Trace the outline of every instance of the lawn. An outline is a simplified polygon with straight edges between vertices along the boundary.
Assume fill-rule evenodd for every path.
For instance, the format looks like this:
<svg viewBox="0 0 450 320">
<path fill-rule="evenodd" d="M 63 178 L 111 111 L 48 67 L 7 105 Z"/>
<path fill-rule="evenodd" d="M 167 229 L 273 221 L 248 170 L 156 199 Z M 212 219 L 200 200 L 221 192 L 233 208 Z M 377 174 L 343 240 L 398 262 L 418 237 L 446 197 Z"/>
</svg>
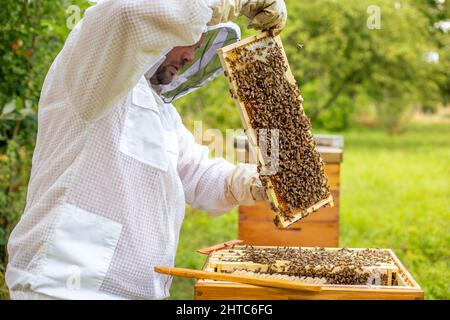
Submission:
<svg viewBox="0 0 450 320">
<path fill-rule="evenodd" d="M 429 125 L 415 125 L 410 126 L 407 132 L 403 135 L 392 137 L 377 129 L 364 129 L 354 130 L 344 133 L 345 139 L 344 159 L 341 176 L 341 227 L 340 246 L 357 247 L 387 247 L 392 248 L 425 291 L 425 299 L 450 299 L 449 285 L 450 281 L 450 140 L 450 125 L 439 124 Z M 188 209 L 182 229 L 176 262 L 176 266 L 201 269 L 205 257 L 195 252 L 197 249 L 236 238 L 237 234 L 237 213 L 233 212 L 214 218 L 203 212 Z M 192 299 L 194 280 L 175 278 L 171 290 L 172 299 Z M 5 297 L 4 287 L 0 273 L 0 296 Z"/>
<path fill-rule="evenodd" d="M 351 247 L 381 247 L 392 248 L 425 291 L 425 299 L 450 299 L 449 285 L 450 279 L 450 125 L 441 124 L 425 125 L 414 124 L 409 126 L 408 131 L 402 135 L 392 137 L 377 129 L 359 129 L 344 133 L 345 138 L 344 159 L 342 166 L 341 180 L 340 245 Z M 237 213 L 233 212 L 214 218 L 205 213 L 188 209 L 182 229 L 176 262 L 177 267 L 201 268 L 205 257 L 196 253 L 196 249 L 237 238 Z M 192 299 L 194 280 L 175 278 L 171 290 L 172 299 Z"/>
</svg>

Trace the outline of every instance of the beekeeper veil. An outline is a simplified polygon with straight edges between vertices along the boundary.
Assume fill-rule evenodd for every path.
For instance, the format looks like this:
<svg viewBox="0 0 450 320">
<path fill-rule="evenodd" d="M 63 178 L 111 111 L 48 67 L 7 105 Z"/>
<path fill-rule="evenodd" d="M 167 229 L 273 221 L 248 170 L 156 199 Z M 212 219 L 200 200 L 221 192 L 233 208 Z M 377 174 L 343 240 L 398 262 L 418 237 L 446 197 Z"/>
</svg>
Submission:
<svg viewBox="0 0 450 320">
<path fill-rule="evenodd" d="M 216 50 L 240 40 L 240 31 L 239 26 L 231 22 L 211 26 L 206 27 L 206 33 L 200 47 L 196 51 L 193 61 L 184 65 L 170 83 L 159 87 L 160 91 L 159 93 L 162 99 L 166 103 L 170 103 L 179 98 L 205 85 L 217 77 L 223 70 L 218 56 Z M 154 69 L 146 73 L 146 78 L 149 80 L 154 73 Z"/>
</svg>

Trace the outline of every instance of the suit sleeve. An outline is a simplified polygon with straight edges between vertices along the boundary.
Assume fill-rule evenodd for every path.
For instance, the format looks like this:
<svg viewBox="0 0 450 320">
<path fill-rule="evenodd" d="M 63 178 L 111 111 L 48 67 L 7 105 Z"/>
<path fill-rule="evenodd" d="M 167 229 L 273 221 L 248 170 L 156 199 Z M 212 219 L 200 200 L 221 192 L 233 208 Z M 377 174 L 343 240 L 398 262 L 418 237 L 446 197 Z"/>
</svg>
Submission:
<svg viewBox="0 0 450 320">
<path fill-rule="evenodd" d="M 218 215 L 229 211 L 235 208 L 237 204 L 226 197 L 226 180 L 236 166 L 222 158 L 209 159 L 209 149 L 205 146 L 196 143 L 194 137 L 181 122 L 180 118 L 177 132 L 180 149 L 177 170 L 182 182 L 186 200 L 186 202 L 194 208 L 205 210 L 214 215 Z"/>
<path fill-rule="evenodd" d="M 208 5 L 208 0 L 103 0 L 87 10 L 84 17 L 70 35 L 61 54 L 65 56 L 64 68 L 62 78 L 65 91 L 70 103 L 79 113 L 84 120 L 94 120 L 100 117 L 113 105 L 119 101 L 137 83 L 139 79 L 161 56 L 176 46 L 191 45 L 198 40 L 211 16 L 212 11 Z"/>
</svg>

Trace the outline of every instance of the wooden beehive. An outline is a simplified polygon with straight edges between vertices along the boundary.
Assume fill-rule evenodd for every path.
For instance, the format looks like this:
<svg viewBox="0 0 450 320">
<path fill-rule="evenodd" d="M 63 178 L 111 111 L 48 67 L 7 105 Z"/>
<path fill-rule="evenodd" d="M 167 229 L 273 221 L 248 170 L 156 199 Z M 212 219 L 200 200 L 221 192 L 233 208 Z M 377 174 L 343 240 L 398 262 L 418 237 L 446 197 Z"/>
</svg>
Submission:
<svg viewBox="0 0 450 320">
<path fill-rule="evenodd" d="M 295 168 L 284 163 L 285 169 L 273 175 L 261 175 L 271 207 L 276 215 L 274 220 L 276 225 L 284 228 L 325 206 L 333 206 L 333 199 L 327 184 L 322 162 L 310 130 L 310 123 L 303 111 L 302 102 L 295 80 L 292 74 L 279 36 L 272 38 L 265 32 L 217 50 L 231 89 L 231 93 L 237 105 L 243 125 L 250 142 L 254 148 L 258 165 L 260 172 L 269 172 L 269 160 L 264 157 L 260 143 L 258 130 L 267 128 L 271 125 L 263 125 L 263 121 L 257 124 L 256 118 L 264 119 L 281 110 L 288 112 L 293 105 L 294 115 L 288 119 L 295 124 L 290 126 L 293 130 L 289 129 L 287 123 L 281 121 L 281 126 L 275 129 L 282 131 L 284 143 L 291 142 L 296 146 L 296 155 L 292 158 L 303 162 L 306 168 L 312 168 L 311 172 L 302 169 L 302 174 L 306 175 L 300 181 L 319 181 L 309 185 L 311 192 L 291 193 L 295 189 L 299 187 L 299 183 L 289 184 L 286 183 L 299 175 L 287 171 Z M 270 69 L 274 73 L 281 76 L 276 79 L 282 83 L 262 83 L 258 86 L 251 87 L 249 95 L 245 97 L 243 93 L 243 80 L 239 75 L 240 71 L 249 74 L 255 74 L 250 69 L 273 53 L 277 54 L 279 65 L 272 65 L 265 61 L 262 65 Z M 267 97 L 277 103 L 273 105 L 260 97 L 252 102 L 249 96 L 254 97 L 256 88 Z M 301 133 L 301 140 L 293 140 L 286 137 L 296 136 L 297 131 Z M 247 52 L 246 61 L 242 60 L 241 51 Z M 280 85 L 283 89 L 282 98 L 279 97 L 280 91 Z M 289 203 L 295 197 L 302 200 Z M 304 158 L 309 157 L 306 161 L 297 159 Z M 257 69 L 262 75 L 263 69 Z M 281 177 L 285 180 L 275 181 Z M 261 105 L 256 107 L 257 102 Z M 265 108 L 260 107 L 265 104 Z M 302 205 L 298 206 L 301 201 Z"/>
<path fill-rule="evenodd" d="M 325 173 L 328 179 L 331 193 L 333 197 L 334 207 L 322 207 L 315 213 L 293 224 L 286 229 L 276 227 L 273 223 L 273 218 L 275 214 L 267 203 L 263 202 L 249 206 L 239 206 L 239 213 L 238 239 L 242 239 L 245 243 L 255 245 L 294 246 L 302 246 L 339 247 L 339 241 L 340 178 L 341 164 L 343 160 L 343 137 L 334 135 L 316 135 L 317 149 L 320 153 L 325 164 Z M 255 160 L 244 138 L 240 137 L 236 144 L 237 149 L 242 159 L 246 159 L 247 162 L 254 163 Z"/>
<path fill-rule="evenodd" d="M 334 252 L 338 250 L 346 250 L 351 254 L 364 250 L 376 250 L 380 253 L 382 252 L 388 255 L 391 261 L 388 263 L 369 266 L 368 269 L 375 270 L 381 275 L 382 282 L 362 285 L 324 283 L 320 292 L 312 292 L 273 288 L 227 282 L 207 280 L 198 280 L 195 285 L 195 300 L 216 300 L 220 299 L 241 300 L 262 300 L 266 299 L 277 300 L 298 299 L 302 300 L 341 299 L 423 299 L 424 295 L 422 290 L 391 249 L 323 248 L 327 252 Z M 264 272 L 268 266 L 244 261 L 236 261 L 236 257 L 247 247 L 243 246 L 236 246 L 231 249 L 218 250 L 210 253 L 204 265 L 203 270 L 217 272 L 231 272 L 235 270 L 242 270 Z M 279 265 L 275 264 L 271 266 L 273 271 L 283 273 L 280 267 L 282 260 Z M 277 249 L 277 247 L 254 246 L 254 248 L 260 250 Z M 301 250 L 316 250 L 318 248 L 302 247 Z M 300 249 L 295 247 L 290 247 L 289 249 Z"/>
</svg>

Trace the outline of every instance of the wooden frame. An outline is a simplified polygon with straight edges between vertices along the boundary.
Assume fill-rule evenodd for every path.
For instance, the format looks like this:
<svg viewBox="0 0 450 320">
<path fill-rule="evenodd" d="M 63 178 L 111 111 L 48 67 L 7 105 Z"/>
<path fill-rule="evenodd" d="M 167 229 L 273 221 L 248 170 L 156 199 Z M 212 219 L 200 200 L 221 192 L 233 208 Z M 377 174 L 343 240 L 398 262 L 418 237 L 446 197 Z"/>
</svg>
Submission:
<svg viewBox="0 0 450 320">
<path fill-rule="evenodd" d="M 253 146 L 257 160 L 263 170 L 268 169 L 258 145 L 254 128 L 252 128 L 248 113 L 244 104 L 235 93 L 237 90 L 237 84 L 232 78 L 232 72 L 228 60 L 233 58 L 233 50 L 239 47 L 243 47 L 270 36 L 264 31 L 263 33 L 247 38 L 217 50 L 217 52 L 229 83 L 231 93 L 236 103 L 245 132 L 248 137 L 249 141 Z M 281 214 L 280 210 L 275 210 L 278 220 L 278 226 L 284 228 L 305 217 L 311 213 L 316 211 L 320 208 L 327 205 L 333 208 L 333 199 L 331 193 L 327 198 L 323 199 L 306 209 L 298 209 L 291 212 L 292 216 L 287 219 Z M 274 208 L 282 208 L 283 206 L 279 199 L 272 183 L 269 178 L 266 190 L 267 195 L 270 202 Z M 287 70 L 285 74 L 289 82 L 296 85 L 296 82 L 287 62 L 287 58 L 280 38 L 281 37 L 277 36 L 272 38 L 280 47 L 287 66 Z"/>
<path fill-rule="evenodd" d="M 321 292 L 305 292 L 293 290 L 262 287 L 228 282 L 207 280 L 200 280 L 195 283 L 195 299 L 202 300 L 228 299 L 232 300 L 283 299 L 350 299 L 424 299 L 423 291 L 395 254 L 391 249 L 377 249 L 388 251 L 394 263 L 394 266 L 380 266 L 380 269 L 384 267 L 389 276 L 389 281 L 394 281 L 396 285 L 343 285 L 321 284 Z M 204 271 L 213 271 L 217 270 L 217 261 L 213 258 L 219 256 L 221 251 L 226 255 L 229 249 L 224 249 L 210 253 L 203 267 Z M 255 248 L 277 248 L 273 246 L 255 246 Z M 325 250 L 340 250 L 340 248 L 325 248 Z M 362 248 L 349 248 L 349 250 L 366 250 Z M 237 246 L 232 250 L 238 250 L 244 246 Z M 314 248 L 302 247 L 302 249 L 312 249 Z M 224 267 L 229 269 L 230 265 Z"/>
</svg>

